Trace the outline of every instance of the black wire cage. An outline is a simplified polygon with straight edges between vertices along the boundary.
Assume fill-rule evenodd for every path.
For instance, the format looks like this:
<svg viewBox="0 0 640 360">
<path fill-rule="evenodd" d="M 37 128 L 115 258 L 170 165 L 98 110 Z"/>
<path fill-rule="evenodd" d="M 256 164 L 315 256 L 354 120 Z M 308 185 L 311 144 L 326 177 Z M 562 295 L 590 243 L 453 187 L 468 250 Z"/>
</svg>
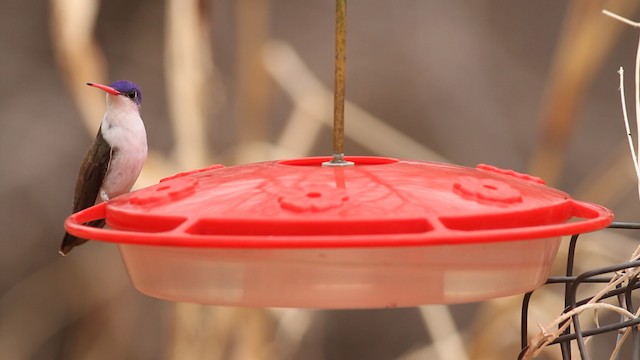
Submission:
<svg viewBox="0 0 640 360">
<path fill-rule="evenodd" d="M 583 330 L 577 313 L 559 324 L 559 328 L 570 322 L 569 326 L 547 346 L 558 345 L 564 360 L 579 358 L 585 360 L 590 359 L 585 342 L 586 338 L 607 334 L 611 335 L 617 332 L 615 341 L 623 341 L 623 333 L 629 328 L 631 338 L 625 341 L 625 356 L 618 355 L 613 359 L 627 359 L 640 360 L 640 334 L 638 330 L 640 323 L 640 317 L 631 318 L 621 315 L 618 320 L 605 325 Z M 586 284 L 607 284 L 623 271 L 640 267 L 640 260 L 625 262 L 586 271 L 578 275 L 574 275 L 576 256 L 576 249 L 579 242 L 580 234 L 572 236 L 569 243 L 566 262 L 566 273 L 562 276 L 550 276 L 544 286 L 564 286 L 564 309 L 559 313 L 566 314 L 582 305 L 589 303 L 595 296 L 590 296 L 579 298 L 578 293 L 579 287 Z M 616 305 L 632 314 L 638 313 L 638 304 L 633 301 L 634 290 L 640 288 L 640 282 L 638 276 L 634 276 L 613 289 L 601 295 L 599 301 L 609 299 L 616 301 Z M 529 318 L 529 304 L 535 299 L 533 291 L 524 295 L 522 304 L 521 323 L 521 351 L 518 359 L 523 359 L 529 348 L 529 336 L 528 332 Z M 640 230 L 640 223 L 620 222 L 613 222 L 608 229 L 635 230 Z M 579 354 L 572 355 L 572 344 L 573 340 L 577 346 Z"/>
</svg>

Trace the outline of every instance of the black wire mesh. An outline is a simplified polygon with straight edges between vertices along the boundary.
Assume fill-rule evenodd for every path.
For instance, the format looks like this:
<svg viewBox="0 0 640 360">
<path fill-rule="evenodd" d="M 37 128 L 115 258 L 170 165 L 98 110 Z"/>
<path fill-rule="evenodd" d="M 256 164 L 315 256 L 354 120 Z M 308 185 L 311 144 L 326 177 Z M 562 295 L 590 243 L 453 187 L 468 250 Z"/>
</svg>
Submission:
<svg viewBox="0 0 640 360">
<path fill-rule="evenodd" d="M 566 267 L 566 272 L 564 276 L 550 276 L 545 285 L 556 284 L 564 284 L 564 309 L 561 313 L 566 313 L 590 301 L 594 296 L 578 299 L 577 290 L 581 285 L 589 283 L 610 283 L 616 272 L 640 266 L 640 260 L 621 263 L 590 270 L 574 276 L 574 269 L 576 249 L 580 235 L 573 235 L 570 240 L 567 256 Z M 607 333 L 618 332 L 618 342 L 621 337 L 620 331 L 631 327 L 631 356 L 624 359 L 640 360 L 640 335 L 638 328 L 640 317 L 628 320 L 621 316 L 620 321 L 591 329 L 582 330 L 579 315 L 572 315 L 571 324 L 563 333 L 547 346 L 559 345 L 563 360 L 572 359 L 571 341 L 575 341 L 577 345 L 580 359 L 585 360 L 589 359 L 585 344 L 586 338 Z M 617 305 L 632 313 L 638 311 L 633 302 L 632 292 L 640 287 L 640 280 L 636 277 L 631 279 L 623 286 L 618 286 L 613 290 L 609 291 L 602 296 L 602 300 L 615 297 L 618 301 Z M 521 317 L 521 351 L 518 358 L 522 359 L 528 347 L 528 317 L 529 307 L 534 291 L 524 294 Z M 608 228 L 615 229 L 640 230 L 640 223 L 614 222 Z M 567 323 L 563 322 L 559 327 Z"/>
</svg>

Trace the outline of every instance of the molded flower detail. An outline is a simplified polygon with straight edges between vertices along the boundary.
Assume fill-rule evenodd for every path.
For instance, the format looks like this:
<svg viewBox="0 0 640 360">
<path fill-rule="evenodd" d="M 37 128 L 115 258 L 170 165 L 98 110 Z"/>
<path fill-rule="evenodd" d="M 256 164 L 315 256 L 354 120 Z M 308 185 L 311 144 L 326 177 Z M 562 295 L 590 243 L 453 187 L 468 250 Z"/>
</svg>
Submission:
<svg viewBox="0 0 640 360">
<path fill-rule="evenodd" d="M 344 190 L 330 186 L 321 184 L 310 184 L 299 188 L 293 188 L 285 190 L 286 194 L 279 197 L 278 200 L 282 208 L 296 212 L 321 212 L 333 208 L 340 207 L 348 198 Z"/>
</svg>

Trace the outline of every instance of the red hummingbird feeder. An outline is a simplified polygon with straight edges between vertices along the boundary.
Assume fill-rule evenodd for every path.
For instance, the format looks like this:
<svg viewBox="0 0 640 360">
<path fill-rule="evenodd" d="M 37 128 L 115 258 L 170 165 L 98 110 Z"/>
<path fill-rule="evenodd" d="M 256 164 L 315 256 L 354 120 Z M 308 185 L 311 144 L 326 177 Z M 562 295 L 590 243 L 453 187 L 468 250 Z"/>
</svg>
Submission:
<svg viewBox="0 0 640 360">
<path fill-rule="evenodd" d="M 236 306 L 322 308 L 380 308 L 477 301 L 531 291 L 545 282 L 563 236 L 598 230 L 610 224 L 614 215 L 604 207 L 575 200 L 565 193 L 545 186 L 542 179 L 486 165 L 469 168 L 440 163 L 379 157 L 344 157 L 342 153 L 344 98 L 345 0 L 337 0 L 336 82 L 334 128 L 334 156 L 293 159 L 227 167 L 218 165 L 175 175 L 151 186 L 113 199 L 71 215 L 64 224 L 69 233 L 82 238 L 117 243 L 133 285 L 147 295 L 168 300 Z M 104 218 L 109 229 L 95 228 L 83 224 Z"/>
<path fill-rule="evenodd" d="M 613 214 L 604 207 L 574 200 L 563 192 L 546 187 L 541 179 L 481 164 L 474 169 L 439 163 L 376 157 L 346 157 L 356 165 L 348 167 L 323 167 L 322 163 L 330 159 L 321 157 L 259 163 L 225 168 L 218 165 L 172 176 L 155 185 L 116 198 L 70 216 L 65 224 L 69 232 L 80 237 L 117 243 L 134 286 L 145 294 L 169 300 L 223 305 L 319 308 L 372 308 L 467 302 L 527 292 L 545 283 L 562 236 L 591 231 L 606 227 L 612 220 Z M 82 224 L 103 217 L 111 229 L 93 228 Z"/>
</svg>

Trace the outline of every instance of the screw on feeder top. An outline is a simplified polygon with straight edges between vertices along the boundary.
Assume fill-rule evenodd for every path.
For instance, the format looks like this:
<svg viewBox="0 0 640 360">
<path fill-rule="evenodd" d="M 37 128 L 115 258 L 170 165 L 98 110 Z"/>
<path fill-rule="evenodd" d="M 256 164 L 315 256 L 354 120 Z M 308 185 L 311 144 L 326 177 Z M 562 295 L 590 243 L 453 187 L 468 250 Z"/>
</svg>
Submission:
<svg viewBox="0 0 640 360">
<path fill-rule="evenodd" d="M 346 0 L 336 0 L 336 36 L 335 69 L 334 102 L 333 144 L 333 156 L 331 160 L 322 164 L 324 166 L 354 166 L 353 162 L 346 161 L 344 158 L 344 115 L 345 93 L 346 52 Z"/>
</svg>

